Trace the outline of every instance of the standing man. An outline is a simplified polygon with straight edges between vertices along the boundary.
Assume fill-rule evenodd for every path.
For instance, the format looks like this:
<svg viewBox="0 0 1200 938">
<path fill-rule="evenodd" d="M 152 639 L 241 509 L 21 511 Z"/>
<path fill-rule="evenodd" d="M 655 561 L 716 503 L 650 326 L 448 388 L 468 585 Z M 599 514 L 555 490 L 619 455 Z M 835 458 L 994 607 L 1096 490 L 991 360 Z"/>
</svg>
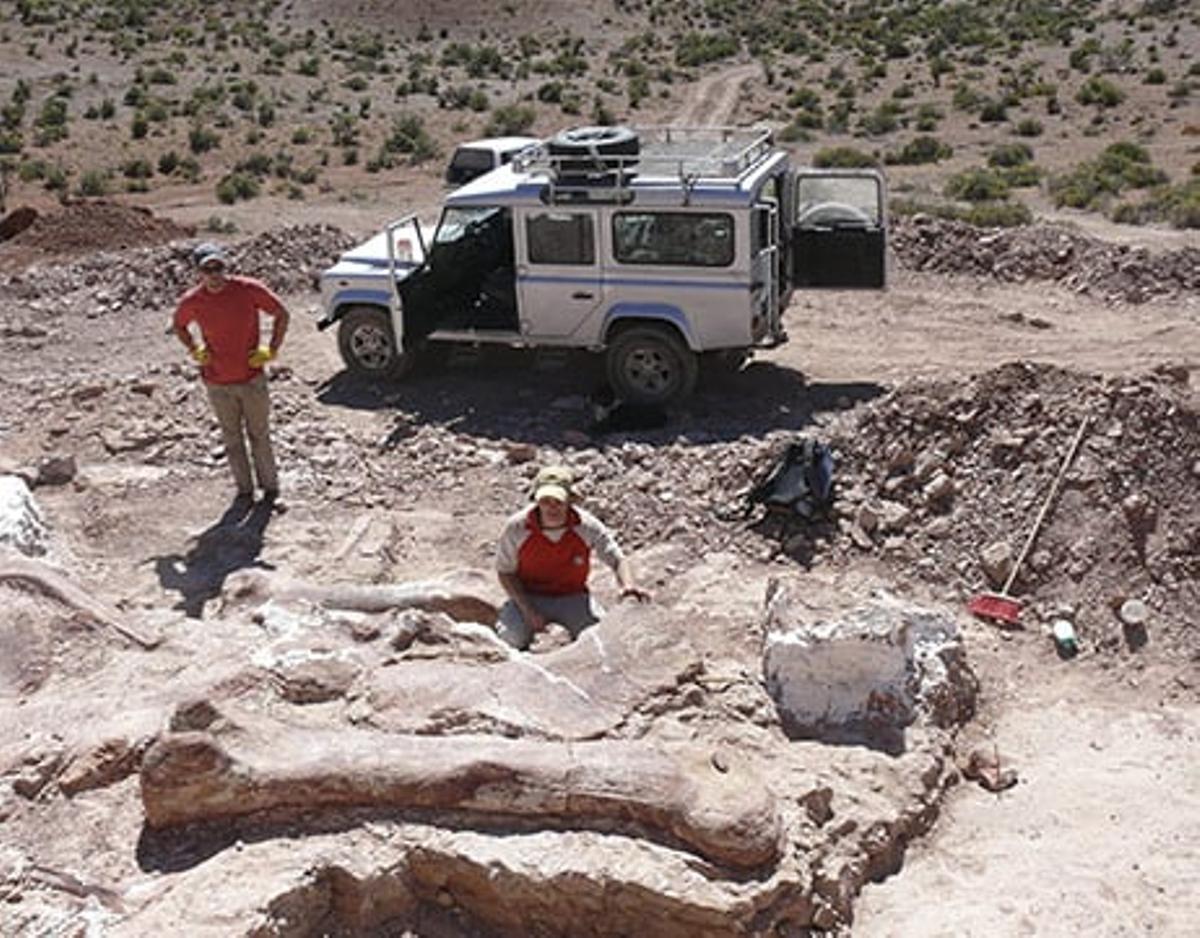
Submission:
<svg viewBox="0 0 1200 938">
<path fill-rule="evenodd" d="M 651 596 L 636 583 L 630 565 L 609 529 L 591 514 L 573 505 L 573 473 L 563 465 L 542 468 L 534 483 L 533 506 L 519 511 L 507 520 L 497 550 L 497 575 L 510 600 L 500 609 L 497 626 L 500 637 L 518 650 L 527 648 L 533 635 L 555 622 L 566 628 L 574 639 L 603 616 L 603 609 L 594 601 L 587 587 L 592 551 L 613 570 L 619 583 L 621 596 L 646 601 Z"/>
<path fill-rule="evenodd" d="M 220 247 L 206 242 L 192 251 L 200 282 L 181 297 L 174 315 L 173 330 L 199 366 L 218 423 L 239 499 L 253 498 L 255 476 L 265 501 L 273 503 L 278 499 L 279 486 L 269 427 L 269 397 L 264 365 L 277 355 L 289 323 L 289 314 L 278 297 L 257 279 L 229 274 L 226 255 Z M 273 319 L 269 345 L 261 345 L 260 312 Z M 253 461 L 253 478 L 245 444 L 248 437 Z M 198 342 L 190 326 L 195 322 L 201 336 Z"/>
</svg>

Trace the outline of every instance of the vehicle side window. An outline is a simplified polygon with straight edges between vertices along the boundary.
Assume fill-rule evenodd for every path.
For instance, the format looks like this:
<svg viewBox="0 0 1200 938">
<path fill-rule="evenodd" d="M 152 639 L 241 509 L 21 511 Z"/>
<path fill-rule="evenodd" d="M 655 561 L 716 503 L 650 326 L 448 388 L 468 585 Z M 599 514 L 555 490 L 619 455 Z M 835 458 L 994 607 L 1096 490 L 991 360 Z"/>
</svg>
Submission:
<svg viewBox="0 0 1200 938">
<path fill-rule="evenodd" d="M 527 216 L 526 227 L 529 263 L 572 265 L 593 265 L 595 261 L 595 237 L 593 215 L 586 213 L 552 212 L 543 212 Z"/>
<path fill-rule="evenodd" d="M 619 263 L 685 266 L 718 267 L 731 265 L 734 257 L 734 224 L 732 215 L 720 213 L 645 212 L 619 212 L 613 216 L 614 255 Z"/>
</svg>

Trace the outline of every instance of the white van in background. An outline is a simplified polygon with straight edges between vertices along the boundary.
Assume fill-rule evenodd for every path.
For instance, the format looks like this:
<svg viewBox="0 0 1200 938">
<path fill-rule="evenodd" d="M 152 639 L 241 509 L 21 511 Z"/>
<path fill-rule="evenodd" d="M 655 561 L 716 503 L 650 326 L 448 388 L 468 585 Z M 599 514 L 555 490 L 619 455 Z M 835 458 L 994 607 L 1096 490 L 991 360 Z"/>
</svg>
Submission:
<svg viewBox="0 0 1200 938">
<path fill-rule="evenodd" d="M 447 183 L 454 186 L 460 186 L 497 167 L 511 162 L 512 158 L 523 149 L 540 142 L 537 138 L 518 136 L 510 136 L 477 140 L 461 144 L 456 148 L 446 169 L 444 178 Z"/>
</svg>

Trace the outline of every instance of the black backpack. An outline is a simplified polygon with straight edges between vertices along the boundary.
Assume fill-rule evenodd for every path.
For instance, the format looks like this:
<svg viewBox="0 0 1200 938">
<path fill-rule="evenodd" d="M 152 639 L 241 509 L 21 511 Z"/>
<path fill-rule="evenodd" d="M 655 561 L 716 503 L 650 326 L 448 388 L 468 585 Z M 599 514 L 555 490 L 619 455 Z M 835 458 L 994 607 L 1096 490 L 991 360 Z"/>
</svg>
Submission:
<svg viewBox="0 0 1200 938">
<path fill-rule="evenodd" d="M 834 463 L 831 451 L 827 445 L 808 437 L 800 437 L 789 444 L 767 477 L 747 494 L 748 506 L 765 505 L 771 510 L 792 512 L 806 521 L 828 509 L 833 501 L 833 479 Z"/>
</svg>

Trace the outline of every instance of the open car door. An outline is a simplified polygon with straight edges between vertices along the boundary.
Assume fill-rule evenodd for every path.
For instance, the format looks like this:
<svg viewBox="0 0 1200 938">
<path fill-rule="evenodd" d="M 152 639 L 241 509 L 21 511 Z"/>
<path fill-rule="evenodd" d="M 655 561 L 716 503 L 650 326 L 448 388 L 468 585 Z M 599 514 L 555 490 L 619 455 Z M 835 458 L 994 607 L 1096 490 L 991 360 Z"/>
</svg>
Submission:
<svg viewBox="0 0 1200 938">
<path fill-rule="evenodd" d="M 795 172 L 792 188 L 791 236 L 790 241 L 793 283 L 798 288 L 883 289 L 886 285 L 886 192 L 883 176 L 874 170 L 804 169 Z"/>
</svg>

